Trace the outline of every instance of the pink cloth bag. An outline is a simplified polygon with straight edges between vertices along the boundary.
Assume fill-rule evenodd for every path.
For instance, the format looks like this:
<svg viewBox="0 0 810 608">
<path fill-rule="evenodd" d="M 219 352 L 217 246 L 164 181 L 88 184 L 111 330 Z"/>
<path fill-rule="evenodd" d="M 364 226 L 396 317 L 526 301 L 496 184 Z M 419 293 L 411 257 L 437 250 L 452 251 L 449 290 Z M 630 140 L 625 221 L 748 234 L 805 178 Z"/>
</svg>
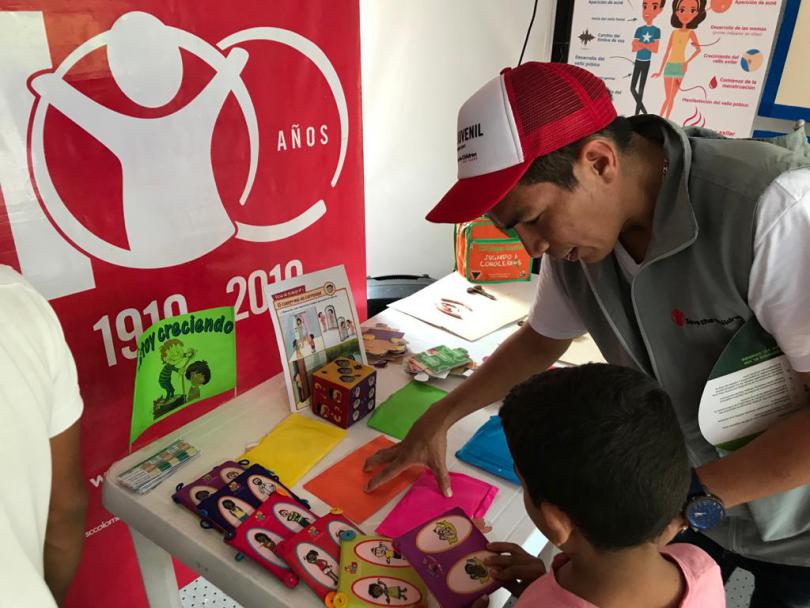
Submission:
<svg viewBox="0 0 810 608">
<path fill-rule="evenodd" d="M 460 507 L 470 519 L 482 518 L 486 514 L 498 491 L 497 487 L 462 473 L 449 473 L 453 495 L 450 499 L 441 494 L 436 480 L 430 469 L 424 472 L 400 501 L 375 530 L 379 534 L 392 538 L 402 535 L 421 524 L 456 507 Z"/>
</svg>

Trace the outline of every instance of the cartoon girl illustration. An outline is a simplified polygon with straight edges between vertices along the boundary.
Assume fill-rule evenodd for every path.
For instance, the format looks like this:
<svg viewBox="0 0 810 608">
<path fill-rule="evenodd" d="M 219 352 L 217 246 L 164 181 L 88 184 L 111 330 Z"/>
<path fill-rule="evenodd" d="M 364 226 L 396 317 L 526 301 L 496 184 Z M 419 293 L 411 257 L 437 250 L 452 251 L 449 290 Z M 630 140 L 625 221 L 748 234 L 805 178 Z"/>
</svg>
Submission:
<svg viewBox="0 0 810 608">
<path fill-rule="evenodd" d="M 447 521 L 441 520 L 441 521 L 436 522 L 433 532 L 437 535 L 440 540 L 445 541 L 449 544 L 454 546 L 458 541 L 457 531 L 454 525 Z"/>
<path fill-rule="evenodd" d="M 235 504 L 233 500 L 227 499 L 222 502 L 222 506 L 235 518 L 239 520 L 240 522 L 244 522 L 250 515 L 241 508 Z"/>
<path fill-rule="evenodd" d="M 302 346 L 303 342 L 297 339 L 293 339 L 292 345 L 295 355 L 295 359 L 300 359 L 303 355 L 302 350 Z"/>
<path fill-rule="evenodd" d="M 340 341 L 345 341 L 348 337 L 348 333 L 345 319 L 342 317 L 340 317 L 338 323 Z"/>
<path fill-rule="evenodd" d="M 313 353 L 315 352 L 316 348 L 314 337 L 314 336 L 315 335 L 310 333 L 307 339 L 308 344 Z"/>
<path fill-rule="evenodd" d="M 306 554 L 305 559 L 307 562 L 316 566 L 337 585 L 338 581 L 338 576 L 332 569 L 329 563 L 323 559 L 319 559 L 319 553 L 313 549 Z"/>
<path fill-rule="evenodd" d="M 273 550 L 275 543 L 271 540 L 267 534 L 260 532 L 255 535 L 255 540 L 264 548 L 268 550 Z"/>
<path fill-rule="evenodd" d="M 349 336 L 354 336 L 357 334 L 356 333 L 353 322 L 351 320 L 347 320 L 346 323 L 346 328 L 348 332 Z"/>
<path fill-rule="evenodd" d="M 661 68 L 652 78 L 659 78 L 663 72 L 664 77 L 665 99 L 660 112 L 661 116 L 669 118 L 673 108 L 681 83 L 687 72 L 688 65 L 701 51 L 701 46 L 697 38 L 695 30 L 699 24 L 705 20 L 707 0 L 673 0 L 671 23 L 675 29 L 670 35 L 666 50 L 662 59 Z M 691 43 L 694 48 L 692 54 L 686 59 L 686 46 Z"/>
<path fill-rule="evenodd" d="M 317 316 L 321 327 L 322 332 L 326 332 L 328 328 L 327 324 L 326 317 L 322 311 L 318 312 Z"/>
<path fill-rule="evenodd" d="M 374 598 L 378 599 L 384 596 L 387 604 L 390 604 L 391 598 L 407 601 L 406 593 L 408 589 L 399 585 L 391 587 L 378 578 L 377 582 L 369 585 L 368 593 Z"/>
</svg>

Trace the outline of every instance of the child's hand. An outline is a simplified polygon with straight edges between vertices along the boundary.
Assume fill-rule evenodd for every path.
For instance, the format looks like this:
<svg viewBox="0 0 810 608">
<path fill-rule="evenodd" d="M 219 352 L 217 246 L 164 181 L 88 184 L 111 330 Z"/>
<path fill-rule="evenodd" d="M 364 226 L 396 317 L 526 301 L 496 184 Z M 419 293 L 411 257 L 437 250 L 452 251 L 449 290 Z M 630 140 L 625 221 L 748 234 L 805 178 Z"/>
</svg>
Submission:
<svg viewBox="0 0 810 608">
<path fill-rule="evenodd" d="M 513 543 L 497 542 L 487 544 L 487 549 L 499 554 L 489 558 L 484 561 L 492 577 L 503 584 L 513 595 L 518 596 L 532 583 L 546 572 L 543 562 L 538 558 L 530 555 L 519 546 Z"/>
</svg>

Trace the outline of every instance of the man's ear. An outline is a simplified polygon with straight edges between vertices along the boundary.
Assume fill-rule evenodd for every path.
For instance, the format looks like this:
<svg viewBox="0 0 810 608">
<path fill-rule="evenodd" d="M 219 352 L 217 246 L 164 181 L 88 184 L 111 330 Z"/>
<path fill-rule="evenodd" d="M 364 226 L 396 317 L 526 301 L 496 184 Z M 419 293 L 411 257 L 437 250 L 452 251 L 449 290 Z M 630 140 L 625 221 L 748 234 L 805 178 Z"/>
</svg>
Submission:
<svg viewBox="0 0 810 608">
<path fill-rule="evenodd" d="M 603 137 L 599 137 L 586 142 L 582 147 L 579 153 L 578 162 L 581 170 L 594 176 L 607 184 L 615 180 L 618 174 L 619 156 L 615 143 L 611 140 Z"/>
<path fill-rule="evenodd" d="M 560 509 L 547 501 L 542 501 L 538 507 L 546 528 L 543 532 L 552 543 L 559 547 L 567 542 L 570 538 L 574 530 L 574 525 L 570 518 Z"/>
</svg>

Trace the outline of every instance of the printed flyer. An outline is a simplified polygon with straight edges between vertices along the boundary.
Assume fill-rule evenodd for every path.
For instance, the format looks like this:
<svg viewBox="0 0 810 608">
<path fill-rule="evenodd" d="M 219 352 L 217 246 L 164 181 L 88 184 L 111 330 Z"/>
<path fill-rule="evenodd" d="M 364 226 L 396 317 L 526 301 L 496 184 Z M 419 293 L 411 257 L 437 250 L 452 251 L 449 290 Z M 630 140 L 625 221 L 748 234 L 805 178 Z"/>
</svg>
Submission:
<svg viewBox="0 0 810 608">
<path fill-rule="evenodd" d="M 718 448 L 729 451 L 739 448 L 780 420 L 810 405 L 810 387 L 805 387 L 774 339 L 761 327 L 756 318 L 752 317 L 737 332 L 722 353 L 712 371 L 702 394 L 698 417 L 700 430 L 706 439 Z"/>
<path fill-rule="evenodd" d="M 568 62 L 591 71 L 604 80 L 620 115 L 658 114 L 682 126 L 706 127 L 729 137 L 750 137 L 769 63 L 769 56 L 778 23 L 782 0 L 576 0 L 574 12 Z"/>
<path fill-rule="evenodd" d="M 234 307 L 220 307 L 172 317 L 151 325 L 138 339 L 137 366 L 130 435 L 130 445 L 148 428 L 160 420 L 192 404 L 233 389 L 236 385 L 236 351 Z"/>
<path fill-rule="evenodd" d="M 340 357 L 351 358 L 367 365 L 363 342 L 359 338 L 359 322 L 357 312 L 345 269 L 342 265 L 273 284 L 267 287 L 268 300 L 272 302 L 270 313 L 274 326 L 282 361 L 292 411 L 296 412 L 309 406 L 311 399 L 310 375 L 324 365 Z"/>
</svg>

